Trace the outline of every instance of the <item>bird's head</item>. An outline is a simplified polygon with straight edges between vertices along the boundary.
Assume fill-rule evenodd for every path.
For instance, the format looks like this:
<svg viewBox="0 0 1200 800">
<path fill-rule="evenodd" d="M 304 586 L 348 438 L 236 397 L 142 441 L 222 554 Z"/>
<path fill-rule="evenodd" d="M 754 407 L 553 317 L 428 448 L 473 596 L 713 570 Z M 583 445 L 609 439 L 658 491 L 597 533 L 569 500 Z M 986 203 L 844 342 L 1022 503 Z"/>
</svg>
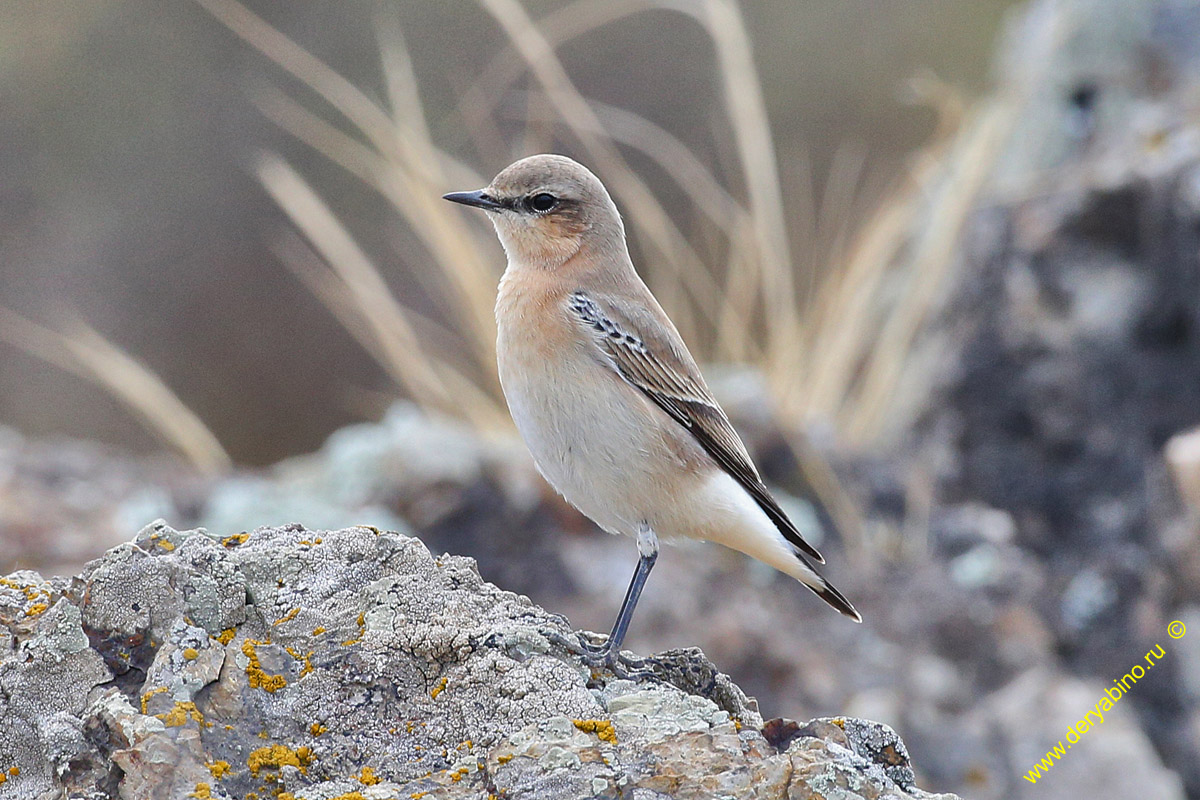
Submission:
<svg viewBox="0 0 1200 800">
<path fill-rule="evenodd" d="M 601 181 L 584 166 L 564 156 L 544 154 L 522 159 L 505 168 L 482 190 L 446 194 L 443 199 L 483 209 L 487 213 L 512 264 L 552 269 L 562 265 L 584 249 L 624 248 L 624 232 L 618 211 Z"/>
</svg>

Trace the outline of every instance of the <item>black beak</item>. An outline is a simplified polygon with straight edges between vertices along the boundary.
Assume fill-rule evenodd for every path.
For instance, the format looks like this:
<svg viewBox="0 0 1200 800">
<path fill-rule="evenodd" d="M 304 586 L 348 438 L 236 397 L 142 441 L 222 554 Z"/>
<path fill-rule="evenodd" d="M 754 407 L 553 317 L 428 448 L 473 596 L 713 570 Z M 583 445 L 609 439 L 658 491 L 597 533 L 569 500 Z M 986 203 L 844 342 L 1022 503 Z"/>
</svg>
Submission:
<svg viewBox="0 0 1200 800">
<path fill-rule="evenodd" d="M 443 196 L 443 199 L 453 202 L 479 208 L 490 211 L 497 211 L 502 210 L 506 207 L 489 196 L 482 190 L 477 191 L 459 192 L 450 193 Z"/>
</svg>

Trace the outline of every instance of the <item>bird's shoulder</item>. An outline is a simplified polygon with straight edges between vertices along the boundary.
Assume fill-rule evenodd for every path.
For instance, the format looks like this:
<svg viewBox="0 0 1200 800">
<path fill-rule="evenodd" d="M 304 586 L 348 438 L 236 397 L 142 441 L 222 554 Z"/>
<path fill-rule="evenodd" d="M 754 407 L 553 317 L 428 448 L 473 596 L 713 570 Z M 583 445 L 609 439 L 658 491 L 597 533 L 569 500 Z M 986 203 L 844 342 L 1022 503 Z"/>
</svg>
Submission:
<svg viewBox="0 0 1200 800">
<path fill-rule="evenodd" d="M 719 450 L 745 475 L 757 481 L 757 472 L 744 445 L 718 402 L 709 389 L 698 366 L 674 326 L 656 301 L 592 291 L 578 290 L 567 297 L 567 306 L 622 377 L 649 397 L 698 438 Z"/>
<path fill-rule="evenodd" d="M 823 563 L 820 553 L 808 543 L 764 485 L 747 449 L 723 410 L 708 388 L 699 369 L 675 328 L 651 295 L 648 302 L 640 298 L 578 290 L 567 295 L 567 307 L 593 339 L 598 349 L 625 380 L 643 393 L 692 435 L 719 466 L 739 483 L 770 518 L 785 538 L 803 553 Z"/>
<path fill-rule="evenodd" d="M 669 317 L 648 291 L 610 292 L 576 288 L 565 296 L 565 305 L 570 315 L 596 342 L 599 347 L 624 366 L 640 372 L 638 365 L 652 370 L 646 375 L 649 381 L 655 373 L 665 380 L 659 388 L 665 390 L 673 386 L 693 399 L 717 405 L 695 360 Z"/>
</svg>

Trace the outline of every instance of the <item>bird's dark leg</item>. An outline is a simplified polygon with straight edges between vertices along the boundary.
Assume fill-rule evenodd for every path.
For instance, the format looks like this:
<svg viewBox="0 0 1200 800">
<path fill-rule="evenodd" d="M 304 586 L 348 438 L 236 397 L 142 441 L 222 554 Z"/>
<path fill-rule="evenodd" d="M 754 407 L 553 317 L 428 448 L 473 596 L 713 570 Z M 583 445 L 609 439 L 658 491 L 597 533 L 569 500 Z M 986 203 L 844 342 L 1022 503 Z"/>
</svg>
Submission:
<svg viewBox="0 0 1200 800">
<path fill-rule="evenodd" d="M 620 653 L 620 647 L 623 642 L 635 609 L 647 579 L 656 561 L 659 550 L 659 543 L 656 535 L 646 522 L 641 524 L 637 538 L 640 559 L 611 632 L 604 644 L 594 644 L 580 632 L 578 644 L 572 643 L 557 634 L 548 638 L 578 656 L 591 667 L 607 667 L 616 677 L 635 679 L 643 677 L 655 677 L 652 673 L 635 671 L 645 666 L 643 661 L 623 658 Z"/>
<path fill-rule="evenodd" d="M 611 660 L 619 652 L 646 581 L 656 561 L 659 551 L 659 543 L 656 535 L 647 523 L 643 522 L 639 529 L 637 541 L 640 558 L 616 620 L 605 647 L 607 660 Z"/>
</svg>

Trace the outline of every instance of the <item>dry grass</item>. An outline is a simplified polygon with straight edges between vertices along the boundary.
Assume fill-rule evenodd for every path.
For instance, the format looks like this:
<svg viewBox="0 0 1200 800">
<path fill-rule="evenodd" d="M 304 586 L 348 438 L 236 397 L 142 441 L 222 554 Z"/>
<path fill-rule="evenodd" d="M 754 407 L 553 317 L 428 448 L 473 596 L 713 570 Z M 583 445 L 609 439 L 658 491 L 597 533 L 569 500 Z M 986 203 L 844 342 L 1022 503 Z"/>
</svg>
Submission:
<svg viewBox="0 0 1200 800">
<path fill-rule="evenodd" d="M 765 372 L 782 418 L 797 432 L 815 419 L 830 423 L 843 440 L 865 448 L 885 433 L 889 399 L 901 384 L 918 333 L 945 284 L 959 232 L 1005 127 L 998 114 L 970 120 L 963 138 L 952 135 L 963 115 L 953 94 L 928 79 L 919 88 L 941 111 L 944 125 L 924 157 L 860 228 L 863 154 L 849 147 L 839 152 L 821 197 L 810 191 L 786 201 L 749 36 L 735 0 L 578 0 L 536 21 L 517 0 L 476 0 L 508 42 L 460 99 L 459 119 L 478 146 L 481 163 L 503 163 L 515 146 L 501 137 L 497 117 L 506 101 L 523 102 L 527 144 L 546 147 L 548 129 L 602 176 L 625 213 L 652 286 L 702 359 L 749 363 Z M 459 415 L 483 429 L 509 425 L 495 375 L 492 302 L 501 263 L 489 231 L 461 209 L 439 200 L 445 190 L 479 187 L 488 179 L 434 142 L 400 25 L 383 9 L 376 22 L 387 104 L 372 98 L 235 0 L 195 0 L 225 26 L 293 77 L 340 116 L 332 123 L 279 88 L 259 88 L 254 96 L 264 114 L 380 194 L 424 246 L 404 267 L 419 282 L 439 321 L 420 315 L 392 294 L 380 270 L 301 174 L 275 156 L 262 157 L 257 176 L 304 237 L 283 237 L 275 248 L 282 261 L 320 298 L 407 395 L 428 408 Z M 686 15 L 703 29 L 711 43 L 718 92 L 740 173 L 734 189 L 673 135 L 627 110 L 592 102 L 575 85 L 556 52 L 577 37 L 650 9 Z M 829 469 L 797 433 L 796 450 L 809 479 L 852 541 L 859 528 L 854 510 Z M 701 237 L 686 235 L 655 192 L 625 159 L 626 150 L 649 158 L 683 191 Z M 800 224 L 804 269 L 793 259 L 789 220 Z M 516 91 L 517 82 L 528 75 L 533 91 Z"/>
<path fill-rule="evenodd" d="M 32 356 L 96 384 L 104 389 L 130 409 L 147 429 L 176 450 L 203 474 L 218 475 L 229 471 L 233 463 L 218 440 L 196 415 L 186 406 L 152 370 L 127 354 L 80 320 L 71 320 L 65 333 L 38 324 L 9 310 L 0 308 L 0 339 Z"/>
</svg>

